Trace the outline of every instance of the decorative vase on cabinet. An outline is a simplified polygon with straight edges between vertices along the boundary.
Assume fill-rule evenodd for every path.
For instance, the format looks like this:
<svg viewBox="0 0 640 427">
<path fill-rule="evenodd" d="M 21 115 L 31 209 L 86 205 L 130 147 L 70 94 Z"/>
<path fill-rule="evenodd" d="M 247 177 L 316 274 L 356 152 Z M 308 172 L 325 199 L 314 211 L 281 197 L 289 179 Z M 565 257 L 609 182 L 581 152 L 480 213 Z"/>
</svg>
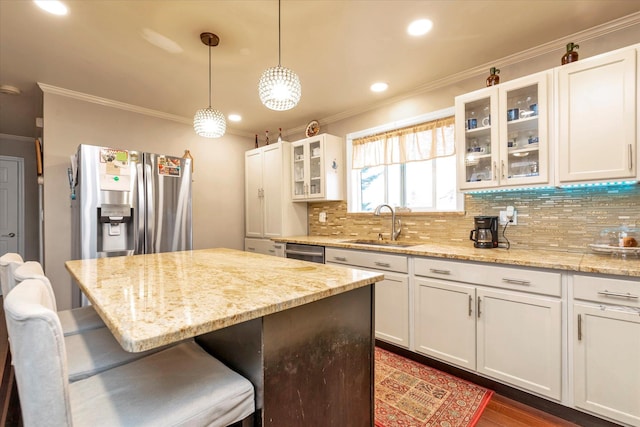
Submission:
<svg viewBox="0 0 640 427">
<path fill-rule="evenodd" d="M 298 201 L 344 200 L 344 175 L 345 171 L 343 159 L 344 146 L 343 139 L 329 134 L 320 134 L 292 143 L 291 150 L 292 200 Z"/>
</svg>

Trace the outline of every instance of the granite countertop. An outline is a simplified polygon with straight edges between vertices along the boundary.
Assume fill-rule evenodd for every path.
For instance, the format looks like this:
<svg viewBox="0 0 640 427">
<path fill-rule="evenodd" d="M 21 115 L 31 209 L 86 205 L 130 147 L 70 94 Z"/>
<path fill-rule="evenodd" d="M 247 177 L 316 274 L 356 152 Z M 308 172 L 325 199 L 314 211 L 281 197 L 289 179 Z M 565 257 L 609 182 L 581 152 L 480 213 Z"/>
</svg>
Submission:
<svg viewBox="0 0 640 427">
<path fill-rule="evenodd" d="M 469 244 L 460 245 L 452 244 L 420 244 L 404 247 L 355 244 L 350 242 L 353 238 L 341 238 L 321 236 L 295 236 L 289 237 L 272 238 L 272 241 L 317 245 L 332 247 L 394 253 L 416 256 L 426 256 L 458 260 L 483 262 L 581 272 L 627 276 L 634 277 L 640 277 L 640 258 L 630 257 L 625 259 L 602 254 L 562 252 L 556 251 L 507 249 L 478 249 Z"/>
<path fill-rule="evenodd" d="M 138 352 L 168 344 L 208 332 L 312 302 L 371 284 L 384 278 L 382 274 L 342 267 L 318 264 L 228 249 L 219 248 L 178 252 L 71 261 L 65 263 L 67 269 L 125 350 Z"/>
</svg>

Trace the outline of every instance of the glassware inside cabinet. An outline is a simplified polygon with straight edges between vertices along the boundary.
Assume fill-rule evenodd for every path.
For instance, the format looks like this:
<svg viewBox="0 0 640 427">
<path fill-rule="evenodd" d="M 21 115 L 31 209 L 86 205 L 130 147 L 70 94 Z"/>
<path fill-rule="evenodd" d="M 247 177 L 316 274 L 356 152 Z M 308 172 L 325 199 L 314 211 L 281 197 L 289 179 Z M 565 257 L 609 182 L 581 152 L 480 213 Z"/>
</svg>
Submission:
<svg viewBox="0 0 640 427">
<path fill-rule="evenodd" d="M 487 97 L 465 104 L 465 170 L 466 182 L 470 182 L 485 181 L 495 179 L 492 175 L 491 134 L 490 98 Z"/>
<path fill-rule="evenodd" d="M 295 146 L 293 150 L 294 162 L 294 172 L 293 170 L 294 178 L 294 195 L 304 195 L 304 178 L 305 180 L 304 165 L 305 155 L 304 150 L 304 146 L 300 145 L 301 146 Z"/>
<path fill-rule="evenodd" d="M 527 86 L 510 91 L 507 95 L 507 142 L 508 161 L 507 172 L 503 171 L 503 177 L 510 178 L 517 178 L 539 176 L 539 143 L 538 104 L 538 84 Z"/>
</svg>

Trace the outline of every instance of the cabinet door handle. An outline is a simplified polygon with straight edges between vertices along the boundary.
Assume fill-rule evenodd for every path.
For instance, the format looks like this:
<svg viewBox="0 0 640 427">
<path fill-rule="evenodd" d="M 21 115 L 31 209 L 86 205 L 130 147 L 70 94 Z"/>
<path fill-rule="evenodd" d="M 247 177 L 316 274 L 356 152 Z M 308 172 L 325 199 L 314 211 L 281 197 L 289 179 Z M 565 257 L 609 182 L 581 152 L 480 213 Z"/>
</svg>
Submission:
<svg viewBox="0 0 640 427">
<path fill-rule="evenodd" d="M 430 268 L 430 271 L 433 273 L 437 274 L 450 275 L 451 273 L 451 271 L 450 270 L 436 269 Z"/>
<path fill-rule="evenodd" d="M 497 180 L 497 164 L 495 160 L 493 163 L 493 176 L 494 180 Z"/>
<path fill-rule="evenodd" d="M 275 250 L 273 249 L 269 249 L 268 252 L 271 253 L 275 253 Z"/>
<path fill-rule="evenodd" d="M 632 299 L 637 299 L 640 297 L 639 296 L 628 293 L 623 293 L 611 292 L 605 289 L 606 290 L 597 292 L 599 294 L 597 295 L 602 295 L 608 297 L 616 297 Z"/>
<path fill-rule="evenodd" d="M 274 248 L 277 249 L 282 249 L 282 245 L 275 245 Z"/>
<path fill-rule="evenodd" d="M 246 248 L 250 251 L 255 251 L 256 250 L 255 247 L 248 247 Z"/>
<path fill-rule="evenodd" d="M 477 302 L 477 318 L 479 319 L 481 316 L 481 299 L 478 295 Z"/>
<path fill-rule="evenodd" d="M 333 256 L 334 260 L 338 261 L 345 262 L 347 261 L 346 257 L 341 257 Z"/>
<path fill-rule="evenodd" d="M 501 162 L 501 174 L 503 179 L 505 179 L 506 178 L 505 173 L 505 163 L 503 159 Z"/>
<path fill-rule="evenodd" d="M 397 283 L 405 283 L 401 280 L 393 279 L 385 277 L 385 279 L 383 280 Z"/>
<path fill-rule="evenodd" d="M 468 316 L 470 317 L 472 315 L 472 311 L 473 299 L 471 295 L 469 295 L 468 304 Z"/>
<path fill-rule="evenodd" d="M 527 280 L 512 279 L 508 278 L 503 278 L 502 281 L 506 283 L 520 285 L 527 286 L 531 285 L 531 282 Z"/>
<path fill-rule="evenodd" d="M 628 144 L 629 163 L 629 170 L 632 170 L 633 168 L 633 149 L 632 144 Z"/>
<path fill-rule="evenodd" d="M 381 267 L 389 268 L 391 267 L 389 263 L 376 261 L 377 262 L 374 262 L 375 265 Z"/>
<path fill-rule="evenodd" d="M 582 318 L 581 314 L 578 314 L 578 332 L 577 330 L 578 337 L 578 341 L 581 341 L 582 339 Z"/>
</svg>

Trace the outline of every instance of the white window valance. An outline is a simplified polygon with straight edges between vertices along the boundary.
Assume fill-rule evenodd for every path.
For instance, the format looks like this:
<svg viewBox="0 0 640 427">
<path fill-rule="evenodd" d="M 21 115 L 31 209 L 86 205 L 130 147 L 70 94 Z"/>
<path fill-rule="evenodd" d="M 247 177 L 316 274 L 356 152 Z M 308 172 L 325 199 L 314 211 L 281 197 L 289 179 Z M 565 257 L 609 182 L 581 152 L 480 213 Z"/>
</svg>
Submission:
<svg viewBox="0 0 640 427">
<path fill-rule="evenodd" d="M 352 169 L 358 169 L 382 165 L 398 164 L 417 161 L 423 161 L 455 154 L 454 116 L 421 124 L 355 139 L 352 142 Z"/>
</svg>

